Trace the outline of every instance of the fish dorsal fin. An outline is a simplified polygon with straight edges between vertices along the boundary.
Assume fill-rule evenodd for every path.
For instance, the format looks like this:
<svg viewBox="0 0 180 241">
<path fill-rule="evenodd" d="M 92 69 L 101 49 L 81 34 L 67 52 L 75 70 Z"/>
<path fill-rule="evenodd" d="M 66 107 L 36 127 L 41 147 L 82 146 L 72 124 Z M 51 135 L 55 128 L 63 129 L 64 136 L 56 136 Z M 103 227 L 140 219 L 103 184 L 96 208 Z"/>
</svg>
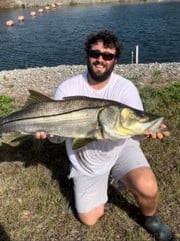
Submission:
<svg viewBox="0 0 180 241">
<path fill-rule="evenodd" d="M 75 138 L 77 139 L 73 139 L 73 143 L 72 148 L 74 150 L 76 150 L 80 148 L 93 141 L 95 139 L 87 138 Z"/>
<path fill-rule="evenodd" d="M 38 103 L 45 102 L 54 101 L 54 100 L 47 96 L 41 93 L 34 90 L 29 90 L 30 95 L 26 103 L 26 105 L 34 103 Z"/>
</svg>

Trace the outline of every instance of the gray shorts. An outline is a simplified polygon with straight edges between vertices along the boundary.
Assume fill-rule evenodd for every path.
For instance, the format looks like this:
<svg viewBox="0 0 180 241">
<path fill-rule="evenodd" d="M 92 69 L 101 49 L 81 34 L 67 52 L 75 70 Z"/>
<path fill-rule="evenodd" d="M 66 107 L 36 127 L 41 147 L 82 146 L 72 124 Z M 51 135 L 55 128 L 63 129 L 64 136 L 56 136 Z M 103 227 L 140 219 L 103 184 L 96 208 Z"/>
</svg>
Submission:
<svg viewBox="0 0 180 241">
<path fill-rule="evenodd" d="M 86 213 L 99 206 L 106 203 L 108 199 L 107 193 L 109 181 L 110 172 L 112 177 L 117 184 L 121 179 L 122 177 L 132 170 L 139 167 L 149 167 L 149 164 L 140 147 L 138 143 L 132 143 L 124 147 L 112 168 L 110 171 L 102 175 L 95 176 L 91 176 L 79 175 L 73 178 L 74 183 L 75 203 L 76 208 L 79 213 Z"/>
</svg>

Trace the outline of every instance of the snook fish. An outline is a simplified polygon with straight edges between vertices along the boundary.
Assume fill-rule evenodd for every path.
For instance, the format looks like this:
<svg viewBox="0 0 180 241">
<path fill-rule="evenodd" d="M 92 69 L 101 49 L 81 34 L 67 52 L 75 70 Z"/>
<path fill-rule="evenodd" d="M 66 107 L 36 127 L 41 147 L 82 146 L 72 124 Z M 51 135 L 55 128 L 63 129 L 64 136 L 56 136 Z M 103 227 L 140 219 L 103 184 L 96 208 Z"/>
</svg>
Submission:
<svg viewBox="0 0 180 241">
<path fill-rule="evenodd" d="M 48 134 L 60 135 L 62 137 L 73 138 L 73 149 L 77 149 L 91 141 L 96 140 L 115 140 L 134 136 L 147 134 L 147 132 L 159 132 L 159 127 L 163 120 L 163 117 L 159 117 L 155 115 L 134 109 L 118 102 L 108 100 L 79 96 L 67 97 L 59 101 L 54 100 L 38 92 L 29 89 L 30 97 L 27 104 L 20 110 L 9 114 L 5 116 L 0 117 L 0 134 L 3 140 L 5 133 L 9 134 L 12 138 L 10 138 L 9 142 L 13 141 L 13 135 L 14 136 L 23 135 L 34 135 L 35 132 L 40 131 L 44 131 Z"/>
</svg>

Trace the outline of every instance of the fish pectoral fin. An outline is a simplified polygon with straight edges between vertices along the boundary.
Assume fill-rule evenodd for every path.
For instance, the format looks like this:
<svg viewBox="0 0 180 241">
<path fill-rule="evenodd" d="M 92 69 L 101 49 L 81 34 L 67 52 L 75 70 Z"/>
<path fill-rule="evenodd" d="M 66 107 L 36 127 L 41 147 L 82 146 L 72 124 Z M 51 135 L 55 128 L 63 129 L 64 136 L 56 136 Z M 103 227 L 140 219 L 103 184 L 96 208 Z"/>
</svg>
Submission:
<svg viewBox="0 0 180 241">
<path fill-rule="evenodd" d="M 78 149 L 84 146 L 93 141 L 95 140 L 91 138 L 76 138 L 78 139 L 73 139 L 73 143 L 72 148 L 74 150 Z"/>
</svg>

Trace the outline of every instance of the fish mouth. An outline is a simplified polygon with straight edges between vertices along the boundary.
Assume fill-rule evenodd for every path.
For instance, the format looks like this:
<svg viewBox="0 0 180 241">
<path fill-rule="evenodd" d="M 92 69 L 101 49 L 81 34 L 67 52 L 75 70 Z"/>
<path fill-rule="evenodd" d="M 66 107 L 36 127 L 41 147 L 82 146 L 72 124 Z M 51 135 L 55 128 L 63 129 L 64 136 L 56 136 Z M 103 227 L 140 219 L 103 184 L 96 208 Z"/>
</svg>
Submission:
<svg viewBox="0 0 180 241">
<path fill-rule="evenodd" d="M 150 132 L 155 132 L 159 131 L 160 124 L 162 123 L 164 118 L 162 117 L 159 118 L 154 120 L 148 123 L 147 124 L 147 129 L 146 127 L 147 134 Z"/>
</svg>

